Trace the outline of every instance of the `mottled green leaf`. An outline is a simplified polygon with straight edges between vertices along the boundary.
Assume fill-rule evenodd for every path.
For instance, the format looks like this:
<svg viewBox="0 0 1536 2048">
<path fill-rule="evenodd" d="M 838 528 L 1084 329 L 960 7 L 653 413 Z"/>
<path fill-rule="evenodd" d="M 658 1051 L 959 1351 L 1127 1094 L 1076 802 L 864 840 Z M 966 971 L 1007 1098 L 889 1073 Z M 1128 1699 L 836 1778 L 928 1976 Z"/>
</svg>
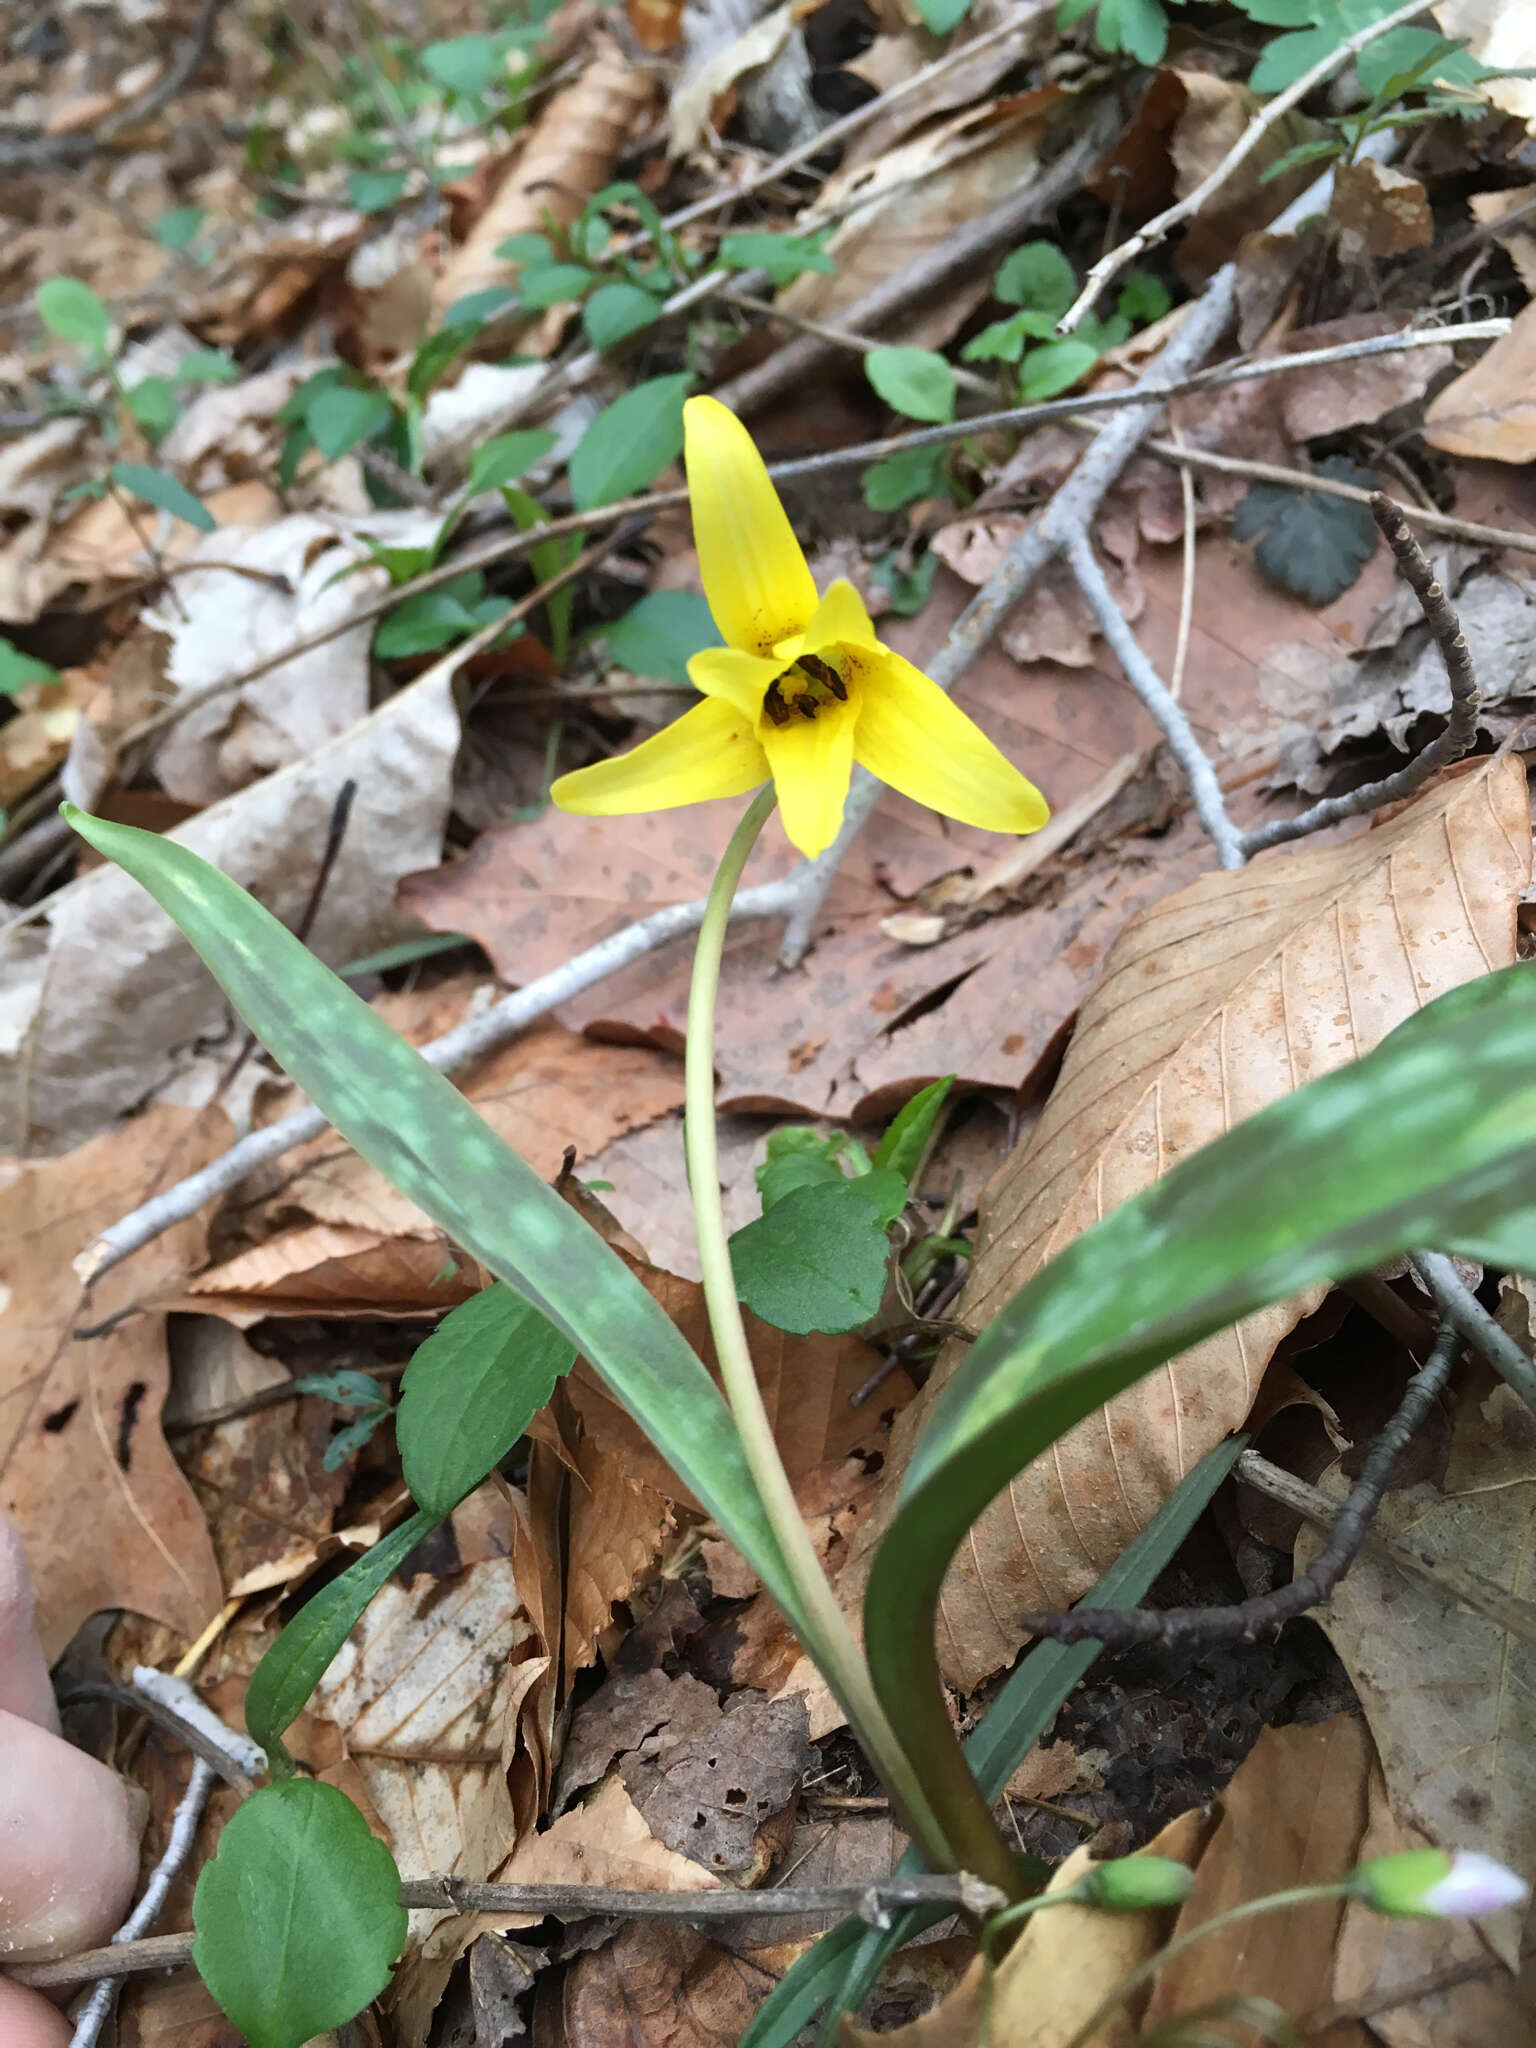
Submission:
<svg viewBox="0 0 1536 2048">
<path fill-rule="evenodd" d="M 756 1569 L 803 1641 L 814 1646 L 819 1634 L 802 1612 L 725 1403 L 700 1361 L 638 1279 L 557 1193 L 493 1132 L 461 1094 L 238 885 L 172 839 L 99 820 L 66 806 L 65 814 L 82 836 L 144 885 L 189 938 L 246 1022 L 347 1141 L 474 1258 L 540 1310 L 590 1362 L 726 1535 Z"/>
</svg>

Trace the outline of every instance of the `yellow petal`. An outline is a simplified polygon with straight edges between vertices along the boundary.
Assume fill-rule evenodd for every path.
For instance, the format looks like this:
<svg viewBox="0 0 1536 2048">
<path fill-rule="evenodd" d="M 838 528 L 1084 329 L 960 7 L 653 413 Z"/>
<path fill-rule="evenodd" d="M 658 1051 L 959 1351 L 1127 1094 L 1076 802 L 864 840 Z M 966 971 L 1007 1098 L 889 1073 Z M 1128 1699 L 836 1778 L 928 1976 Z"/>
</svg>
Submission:
<svg viewBox="0 0 1536 2048">
<path fill-rule="evenodd" d="M 761 714 L 763 699 L 769 686 L 782 671 L 785 664 L 777 659 L 750 654 L 734 648 L 708 648 L 691 657 L 688 662 L 688 674 L 695 687 L 709 697 L 724 700 L 755 723 Z"/>
<path fill-rule="evenodd" d="M 686 401 L 684 414 L 687 480 L 704 591 L 717 626 L 731 648 L 767 655 L 777 641 L 802 630 L 816 608 L 816 587 L 761 457 L 742 422 L 715 399 L 700 396 Z"/>
<path fill-rule="evenodd" d="M 841 824 L 851 776 L 857 706 L 835 702 L 823 705 L 814 719 L 797 718 L 782 727 L 767 725 L 761 729 L 761 740 L 777 789 L 781 819 L 788 839 L 809 859 L 830 845 Z"/>
<path fill-rule="evenodd" d="M 877 649 L 880 644 L 864 603 L 854 585 L 845 579 L 838 579 L 829 586 L 805 629 L 804 646 L 814 654 L 835 643 Z"/>
<path fill-rule="evenodd" d="M 572 813 L 601 816 L 671 808 L 699 801 L 741 795 L 768 780 L 769 768 L 750 721 L 731 705 L 708 698 L 627 754 L 563 775 L 552 784 L 551 797 L 557 806 Z"/>
<path fill-rule="evenodd" d="M 850 676 L 858 712 L 855 750 L 858 761 L 880 779 L 917 802 L 964 823 L 1005 834 L 1037 831 L 1050 816 L 1047 802 L 961 709 L 930 678 L 883 644 L 870 653 L 855 652 Z"/>
</svg>

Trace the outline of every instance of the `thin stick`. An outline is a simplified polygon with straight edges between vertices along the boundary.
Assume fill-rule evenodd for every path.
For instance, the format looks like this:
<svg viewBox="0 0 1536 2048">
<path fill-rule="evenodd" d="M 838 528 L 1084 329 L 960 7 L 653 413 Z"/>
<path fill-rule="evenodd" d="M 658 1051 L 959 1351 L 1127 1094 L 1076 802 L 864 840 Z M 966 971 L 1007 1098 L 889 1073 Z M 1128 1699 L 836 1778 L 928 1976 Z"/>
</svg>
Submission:
<svg viewBox="0 0 1536 2048">
<path fill-rule="evenodd" d="M 1412 1261 L 1441 1314 L 1477 1350 L 1529 1408 L 1536 1412 L 1536 1366 L 1512 1336 L 1488 1313 L 1462 1281 L 1451 1259 L 1437 1252 L 1421 1252 Z"/>
<path fill-rule="evenodd" d="M 1241 857 L 1293 840 L 1415 794 L 1439 771 L 1461 759 L 1475 742 L 1480 701 L 1468 646 L 1457 615 L 1408 526 L 1402 506 L 1378 491 L 1369 499 L 1373 514 L 1419 604 L 1446 669 L 1451 695 L 1451 714 L 1443 731 L 1402 769 L 1340 797 L 1325 799 L 1294 817 L 1273 821 L 1241 836 Z"/>
<path fill-rule="evenodd" d="M 871 1882 L 763 1889 L 669 1892 L 574 1885 L 470 1884 L 446 1875 L 403 1882 L 399 1900 L 407 1908 L 528 1914 L 574 1920 L 610 1916 L 633 1920 L 723 1923 L 837 1913 L 859 1915 L 875 1926 L 888 1926 L 893 1913 L 912 1907 L 942 1905 L 980 1916 L 1006 1903 L 1005 1895 L 968 1873 L 887 1878 Z M 36 1989 L 59 1990 L 109 1973 L 119 1976 L 180 1967 L 190 1959 L 193 1937 L 190 1931 L 107 1947 L 47 1962 L 15 1966 L 9 1974 Z"/>
<path fill-rule="evenodd" d="M 1326 1602 L 1353 1563 L 1405 1450 L 1438 1398 L 1461 1345 L 1461 1334 L 1447 1323 L 1437 1337 L 1428 1361 L 1410 1380 L 1398 1408 L 1374 1440 L 1360 1476 L 1337 1511 L 1326 1542 L 1310 1566 L 1285 1587 L 1234 1605 L 1167 1609 L 1091 1610 L 1027 1614 L 1017 1618 L 1020 1632 L 1069 1644 L 1093 1640 L 1112 1652 L 1149 1642 L 1179 1643 L 1253 1639 Z"/>
<path fill-rule="evenodd" d="M 1197 504 L 1192 469 L 1184 464 L 1179 470 L 1183 518 L 1181 592 L 1175 651 L 1168 686 L 1169 694 L 1175 705 L 1181 700 L 1192 629 L 1197 561 Z M 1171 430 L 1175 445 L 1184 445 L 1178 428 L 1175 423 Z"/>
<path fill-rule="evenodd" d="M 217 1778 L 212 1768 L 200 1758 L 194 1761 L 188 1786 L 177 1806 L 169 1842 L 136 1907 L 113 1939 L 111 1948 L 128 1948 L 151 1926 L 162 1909 L 169 1891 L 190 1853 L 207 1799 Z M 121 1973 L 101 1973 L 90 1997 L 76 2022 L 70 2048 L 93 2048 L 116 2002 L 121 1986 Z"/>
<path fill-rule="evenodd" d="M 1407 0 L 1404 5 L 1364 27 L 1330 50 L 1287 88 L 1267 101 L 1225 156 L 1191 192 L 1151 220 L 1093 265 L 1078 297 L 1060 323 L 1059 332 L 1069 334 L 1092 308 L 1113 276 L 1165 238 L 1174 227 L 1198 213 L 1285 114 L 1375 40 L 1395 28 L 1411 22 L 1424 12 L 1424 0 Z"/>
</svg>

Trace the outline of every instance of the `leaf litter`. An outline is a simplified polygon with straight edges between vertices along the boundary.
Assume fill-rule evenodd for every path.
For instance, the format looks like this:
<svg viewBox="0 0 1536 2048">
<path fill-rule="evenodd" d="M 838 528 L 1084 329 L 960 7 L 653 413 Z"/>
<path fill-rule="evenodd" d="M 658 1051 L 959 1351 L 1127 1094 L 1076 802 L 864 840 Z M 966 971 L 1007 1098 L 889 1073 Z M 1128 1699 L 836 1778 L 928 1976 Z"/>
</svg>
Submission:
<svg viewBox="0 0 1536 2048">
<path fill-rule="evenodd" d="M 65 792 L 100 811 L 172 829 L 296 924 L 320 866 L 340 784 L 360 791 L 310 934 L 329 961 L 434 931 L 462 944 L 362 986 L 420 1042 L 652 911 L 702 894 L 730 825 L 719 810 L 584 821 L 542 807 L 564 725 L 562 764 L 610 751 L 677 705 L 602 638 L 642 590 L 696 588 L 686 534 L 664 513 L 579 585 L 574 613 L 536 608 L 521 637 L 461 664 L 441 643 L 412 662 L 348 622 L 391 591 L 366 548 L 429 549 L 477 446 L 513 427 L 551 426 L 557 461 L 631 382 L 678 372 L 659 310 L 696 268 L 617 269 L 654 203 L 747 190 L 743 225 L 820 258 L 765 284 L 746 278 L 688 337 L 687 367 L 758 410 L 763 446 L 832 449 L 891 429 L 853 350 L 820 356 L 813 393 L 772 377 L 795 325 L 857 319 L 872 287 L 898 287 L 879 342 L 963 359 L 993 293 L 994 260 L 922 291 L 923 266 L 1038 175 L 1102 98 L 1101 51 L 982 6 L 950 44 L 896 16 L 560 9 L 540 71 L 516 37 L 475 85 L 487 24 L 459 5 L 429 33 L 392 4 L 372 62 L 282 54 L 226 9 L 202 71 L 183 89 L 207 136 L 271 92 L 274 156 L 241 164 L 161 111 L 126 154 L 70 144 L 130 101 L 134 66 L 164 61 L 136 15 L 103 30 L 89 92 L 74 18 L 0 59 L 24 143 L 0 297 L 69 271 L 107 306 L 123 382 L 222 351 L 224 381 L 183 390 L 167 428 L 115 399 L 101 365 L 0 308 L 0 632 L 58 675 L 0 701 L 0 1125 L 13 1263 L 0 1319 L 4 1500 L 26 1539 L 50 1652 L 100 1613 L 106 1670 L 173 1662 L 199 1637 L 203 1696 L 238 1721 L 245 1683 L 297 1591 L 318 1584 L 409 1510 L 387 1424 L 394 1378 L 430 1321 L 486 1277 L 332 1137 L 269 1166 L 82 1299 L 66 1269 L 79 1246 L 292 1098 L 256 1061 L 189 951 L 113 869 L 72 878 L 43 814 Z M 789 1117 L 873 1137 L 918 1086 L 961 1077 L 918 1191 L 920 1220 L 974 1235 L 970 1281 L 921 1342 L 752 1331 L 752 1351 L 813 1541 L 848 1593 L 967 1330 L 1099 1208 L 1437 994 L 1515 956 L 1531 842 L 1519 756 L 1478 761 L 1370 829 L 1221 874 L 1079 588 L 1054 569 L 1019 604 L 956 691 L 1059 813 L 1081 812 L 1044 861 L 1009 851 L 888 794 L 842 867 L 809 954 L 774 973 L 778 929 L 743 927 L 728 951 L 719 1038 L 727 1171 L 739 1226 L 755 1215 L 762 1141 Z M 295 1734 L 307 1763 L 356 1795 L 406 1870 L 703 1889 L 887 1873 L 900 1853 L 877 1787 L 768 1599 L 586 1368 L 578 1367 L 511 1459 L 408 1564 L 363 1618 Z M 1458 316 L 1441 245 L 1479 231 L 1488 303 L 1515 323 L 1481 358 L 1443 343 L 1185 395 L 1161 429 L 1239 474 L 1142 452 L 1095 528 L 1101 566 L 1160 674 L 1171 674 L 1191 575 L 1184 700 L 1243 825 L 1402 758 L 1447 709 L 1444 674 L 1378 551 L 1346 585 L 1358 508 L 1241 472 L 1378 477 L 1467 518 L 1530 527 L 1517 153 L 1496 184 L 1451 201 L 1467 140 L 1445 122 L 1409 171 L 1362 158 L 1337 183 L 1331 273 L 1304 236 L 1266 233 L 1310 164 L 1263 176 L 1296 145 L 1317 146 L 1334 111 L 1322 96 L 1280 122 L 1167 252 L 1146 258 L 1177 298 L 1235 256 L 1244 343 L 1287 355 Z M 1487 1613 L 1370 1555 L 1322 1615 L 1351 1696 L 1314 1641 L 1306 1680 L 1236 1704 L 1245 1682 L 1213 1659 L 1136 1714 L 1063 1724 L 1013 1784 L 1067 1878 L 1091 1848 L 1149 1844 L 1197 1867 L 1180 1924 L 1358 1854 L 1467 1835 L 1527 1863 L 1519 1662 L 1527 1648 Z M 1343 1341 L 1306 1303 L 1219 1337 L 1095 1419 L 978 1525 L 945 1596 L 945 1666 L 973 1714 L 1021 1646 L 1010 1616 L 1079 1593 L 1179 1476 Z M 678 1155 L 687 945 L 664 947 L 459 1076 L 493 1125 L 602 1219 L 690 1340 L 709 1358 Z M 464 1913 L 417 1913 L 378 2044 L 734 2042 L 813 1925 L 765 1919 L 731 1935 L 638 1923 L 501 1940 L 511 1923 Z M 1082 432 L 1061 424 L 972 439 L 893 514 L 873 511 L 855 475 L 790 496 L 919 662 L 1080 459 Z M 1259 105 L 1227 51 L 1183 49 L 1120 107 L 1119 136 L 1067 209 L 1014 237 L 1058 236 L 1079 270 L 1221 162 Z M 1300 2017 L 1488 1957 L 1481 1936 L 1363 1916 L 1198 1950 L 1108 2039 L 1129 2039 L 1236 1984 Z M 1461 1388 L 1446 1465 L 1388 1495 L 1382 1528 L 1519 1596 L 1529 1449 L 1506 1395 Z M 1165 1931 L 1143 1916 L 1042 1913 L 992 1986 L 993 2027 L 1067 2040 L 1103 1986 Z M 1479 664 L 1481 745 L 1506 742 L 1529 714 L 1527 577 L 1515 554 L 1456 539 L 1439 554 Z M 849 2037 L 969 2046 L 981 1973 L 962 1939 L 911 1950 Z M 1518 2038 L 1502 1979 L 1448 1986 L 1369 2017 L 1390 2048 Z M 333 456 L 290 442 L 291 402 L 316 375 L 414 425 Z M 212 2048 L 222 2026 L 198 1986 L 139 1983 L 124 2001 L 123 2039 Z M 1236 1757 L 1197 1756 L 1205 1716 L 1269 1725 L 1207 1818 L 1157 1810 L 1129 1769 L 1216 1791 Z M 217 522 L 203 535 L 171 508 L 70 496 L 102 473 L 107 434 Z M 1440 26 L 1518 67 L 1531 55 L 1520 10 L 1440 7 Z M 1186 305 L 1104 349 L 1088 379 L 1122 386 L 1176 329 Z M 1179 1569 L 1218 1598 L 1253 1563 L 1211 1525 Z M 163 1838 L 184 1778 L 117 1732 Z M 561 565 L 492 567 L 463 604 L 524 595 Z M 377 1415 L 345 1457 L 347 1371 L 378 1388 Z M 477 122 L 415 51 L 490 94 L 506 120 Z M 196 697 L 326 627 L 322 645 L 175 715 Z M 837 162 L 815 131 L 847 106 L 874 106 Z M 459 538 L 497 532 L 501 501 L 477 497 Z M 1529 86 L 1489 81 L 1519 135 Z M 770 834 L 753 879 L 786 875 L 791 851 Z M 916 573 L 919 610 L 896 624 L 886 598 Z M 617 349 L 600 339 L 602 305 L 636 321 Z"/>
</svg>

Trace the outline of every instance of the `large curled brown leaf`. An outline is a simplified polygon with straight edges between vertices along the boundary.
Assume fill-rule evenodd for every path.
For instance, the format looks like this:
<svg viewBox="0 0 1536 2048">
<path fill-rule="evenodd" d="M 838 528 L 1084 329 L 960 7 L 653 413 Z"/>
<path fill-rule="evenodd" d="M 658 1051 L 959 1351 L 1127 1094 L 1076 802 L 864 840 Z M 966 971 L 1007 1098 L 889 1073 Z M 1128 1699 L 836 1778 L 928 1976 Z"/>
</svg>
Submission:
<svg viewBox="0 0 1536 2048">
<path fill-rule="evenodd" d="M 1073 1237 L 1229 1128 L 1287 1092 L 1370 1051 L 1396 1024 L 1451 987 L 1514 962 L 1516 903 L 1532 866 L 1524 766 L 1508 755 L 1477 763 L 1435 786 L 1376 829 L 1338 844 L 1276 854 L 1244 870 L 1209 874 L 1146 910 L 1112 947 L 1101 984 L 1084 1006 L 1059 1081 L 1038 1125 L 985 1191 L 976 1263 L 956 1313 L 978 1330 Z M 1244 1422 L 1275 1346 L 1321 1298 L 1321 1288 L 1212 1337 L 1086 1420 L 1014 1480 L 974 1526 L 945 1583 L 939 1648 L 947 1677 L 967 1690 L 1013 1658 L 1021 1644 L 1015 1614 L 1070 1603 L 1087 1589 L 1206 1451 Z M 889 1468 L 889 1499 L 924 1421 L 962 1354 L 951 1344 L 922 1394 L 897 1421 Z"/>
</svg>

